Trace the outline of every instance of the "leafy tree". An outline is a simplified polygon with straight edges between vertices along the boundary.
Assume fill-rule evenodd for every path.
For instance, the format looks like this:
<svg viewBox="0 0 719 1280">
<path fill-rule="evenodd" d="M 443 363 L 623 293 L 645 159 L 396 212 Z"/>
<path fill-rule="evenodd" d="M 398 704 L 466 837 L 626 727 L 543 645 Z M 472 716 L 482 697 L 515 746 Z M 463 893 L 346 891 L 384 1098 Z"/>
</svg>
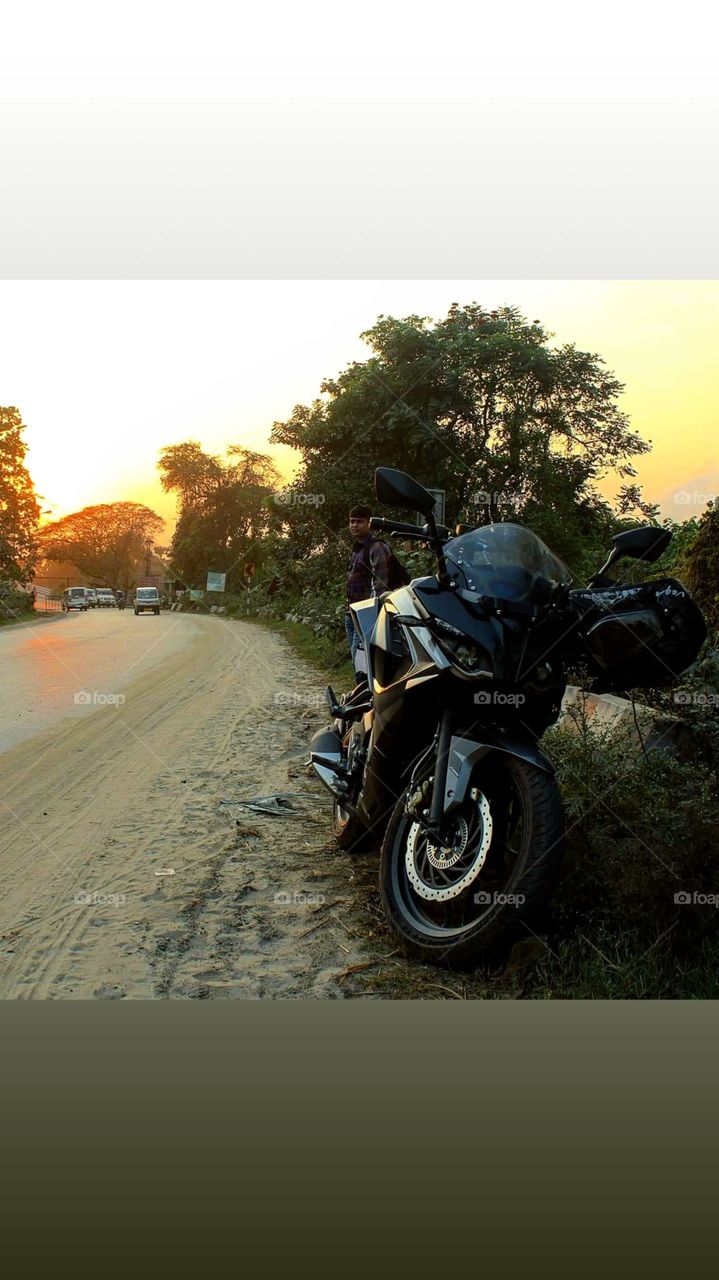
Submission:
<svg viewBox="0 0 719 1280">
<path fill-rule="evenodd" d="M 667 549 L 657 563 L 657 568 L 663 575 L 680 576 L 685 570 L 688 557 L 699 533 L 700 523 L 699 518 L 693 517 L 684 521 L 675 521 L 670 518 L 665 518 L 663 522 L 664 527 L 670 529 L 672 533 L 672 539 Z"/>
<path fill-rule="evenodd" d="M 158 462 L 163 490 L 178 494 L 180 511 L 171 550 L 174 570 L 178 577 L 191 584 L 203 584 L 208 569 L 228 573 L 228 589 L 241 580 L 244 560 L 260 558 L 263 539 L 279 519 L 279 509 L 271 500 L 281 485 L 279 475 L 269 456 L 237 446 L 230 446 L 224 460 L 205 453 L 197 442 L 192 441 L 163 448 Z"/>
<path fill-rule="evenodd" d="M 698 522 L 685 522 L 696 525 L 696 533 L 692 540 L 687 539 L 685 545 L 680 551 L 676 566 L 676 576 L 680 578 L 704 613 L 710 634 L 719 632 L 719 505 L 711 501 Z"/>
<path fill-rule="evenodd" d="M 205 453 L 198 442 L 190 441 L 165 447 L 161 452 L 158 467 L 161 473 L 161 484 L 164 491 L 177 493 L 181 509 L 198 504 L 212 496 L 223 483 L 224 469 L 219 459 Z"/>
<path fill-rule="evenodd" d="M 286 519 L 305 547 L 331 546 L 332 531 L 343 526 L 350 503 L 372 500 L 372 474 L 379 463 L 410 471 L 422 484 L 446 490 L 448 523 L 460 519 L 472 524 L 488 517 L 534 521 L 539 533 L 550 529 L 555 551 L 572 562 L 585 556 L 588 541 L 598 545 L 613 511 L 599 496 L 596 483 L 608 473 L 618 477 L 617 514 L 652 513 L 641 501 L 631 460 L 650 446 L 630 429 L 628 419 L 617 403 L 624 386 L 606 370 L 600 356 L 578 350 L 572 343 L 552 348 L 549 335 L 538 321 L 529 323 L 515 307 L 490 312 L 477 304 L 452 306 L 446 318 L 434 324 L 424 317 L 383 317 L 363 335 L 374 354 L 321 384 L 321 396 L 308 406 L 298 405 L 287 422 L 273 424 L 272 439 L 298 449 L 302 459 L 294 490 L 324 496 L 322 505 L 288 510 Z"/>
<path fill-rule="evenodd" d="M 0 407 L 0 578 L 23 584 L 30 581 L 34 573 L 37 557 L 36 533 L 40 510 L 31 478 L 25 464 L 27 447 L 22 437 L 24 426 L 20 413 L 15 407 Z"/>
<path fill-rule="evenodd" d="M 87 507 L 43 528 L 40 534 L 42 553 L 48 559 L 69 561 L 96 584 L 129 590 L 143 573 L 146 554 L 165 524 L 161 517 L 144 505 L 131 502 L 118 502 Z"/>
</svg>

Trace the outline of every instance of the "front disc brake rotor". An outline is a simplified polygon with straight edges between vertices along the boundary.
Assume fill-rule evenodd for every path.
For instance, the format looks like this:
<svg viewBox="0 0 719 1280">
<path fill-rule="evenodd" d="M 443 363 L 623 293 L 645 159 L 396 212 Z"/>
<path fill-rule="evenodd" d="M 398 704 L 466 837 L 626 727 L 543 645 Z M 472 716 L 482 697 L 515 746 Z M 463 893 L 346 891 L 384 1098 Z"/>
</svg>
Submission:
<svg viewBox="0 0 719 1280">
<path fill-rule="evenodd" d="M 405 867 L 408 878 L 416 893 L 427 901 L 443 902 L 459 896 L 477 877 L 486 859 L 492 836 L 492 819 L 488 801 L 480 791 L 472 791 L 472 810 L 467 818 L 461 815 L 454 820 L 454 829 L 450 843 L 440 845 L 431 841 L 418 823 L 411 824 L 406 843 Z M 425 862 L 430 866 L 420 870 Z"/>
</svg>

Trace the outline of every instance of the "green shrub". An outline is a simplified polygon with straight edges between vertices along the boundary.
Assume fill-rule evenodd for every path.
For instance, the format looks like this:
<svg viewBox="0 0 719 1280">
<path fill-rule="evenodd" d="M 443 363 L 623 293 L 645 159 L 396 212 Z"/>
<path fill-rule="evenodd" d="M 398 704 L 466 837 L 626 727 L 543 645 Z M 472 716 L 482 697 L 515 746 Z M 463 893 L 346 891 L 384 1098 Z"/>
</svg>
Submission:
<svg viewBox="0 0 719 1280">
<path fill-rule="evenodd" d="M 551 947 L 545 948 L 532 972 L 526 974 L 521 994 L 532 998 L 595 999 L 672 999 L 689 998 L 716 999 L 719 994 L 719 940 L 715 935 L 696 938 L 695 945 L 679 955 L 676 946 L 669 946 L 672 935 L 668 935 L 657 944 L 648 943 L 646 933 L 640 930 L 621 931 L 605 921 L 595 921 L 592 929 L 579 926 L 572 935 L 555 941 Z"/>
<path fill-rule="evenodd" d="M 32 601 L 27 592 L 19 590 L 8 582 L 0 581 L 0 624 L 11 622 L 29 616 L 32 612 Z"/>
<path fill-rule="evenodd" d="M 545 745 L 556 766 L 566 815 L 566 851 L 557 899 L 560 930 L 570 930 L 591 923 L 617 935 L 630 930 L 651 944 L 665 934 L 672 950 L 690 948 L 706 930 L 715 930 L 719 912 L 711 904 L 677 904 L 676 893 L 716 895 L 719 890 L 717 851 L 719 808 L 716 770 L 706 762 L 684 760 L 658 748 L 644 754 L 634 726 L 602 730 L 585 722 L 575 731 L 562 725 L 546 734 Z"/>
</svg>

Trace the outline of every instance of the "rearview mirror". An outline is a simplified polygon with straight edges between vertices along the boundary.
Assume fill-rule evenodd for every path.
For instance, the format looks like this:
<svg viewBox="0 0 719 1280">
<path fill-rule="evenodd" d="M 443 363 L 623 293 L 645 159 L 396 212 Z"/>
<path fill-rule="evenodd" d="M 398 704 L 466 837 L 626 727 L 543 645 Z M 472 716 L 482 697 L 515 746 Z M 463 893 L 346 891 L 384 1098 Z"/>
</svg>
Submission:
<svg viewBox="0 0 719 1280">
<path fill-rule="evenodd" d="M 589 580 L 589 587 L 601 587 L 613 585 L 611 581 L 605 577 L 608 569 L 619 559 L 626 556 L 652 563 L 659 559 L 671 540 L 672 534 L 671 530 L 650 526 L 642 526 L 618 533 L 612 539 L 612 550 L 600 571 Z"/>
<path fill-rule="evenodd" d="M 612 561 L 624 556 L 652 562 L 656 561 L 662 554 L 670 542 L 672 535 L 671 531 L 653 526 L 643 526 L 628 530 L 615 535 L 612 540 L 613 546 Z"/>
<path fill-rule="evenodd" d="M 436 503 L 434 496 L 405 473 L 394 469 L 381 467 L 376 469 L 374 483 L 376 500 L 380 502 L 406 510 L 417 511 L 426 517 L 432 513 Z"/>
</svg>

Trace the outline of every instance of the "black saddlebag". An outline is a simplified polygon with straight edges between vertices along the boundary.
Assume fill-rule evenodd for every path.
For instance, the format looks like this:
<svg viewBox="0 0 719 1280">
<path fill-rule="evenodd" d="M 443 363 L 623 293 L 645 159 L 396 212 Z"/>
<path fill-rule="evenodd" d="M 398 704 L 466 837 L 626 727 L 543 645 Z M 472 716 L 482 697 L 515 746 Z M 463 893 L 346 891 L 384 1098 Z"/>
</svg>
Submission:
<svg viewBox="0 0 719 1280">
<path fill-rule="evenodd" d="M 662 578 L 650 582 L 624 586 L 619 585 L 570 592 L 580 617 L 579 632 L 582 641 L 578 655 L 588 659 L 596 691 L 625 690 L 671 684 L 695 660 L 707 633 L 702 614 L 684 587 L 676 579 Z"/>
</svg>

